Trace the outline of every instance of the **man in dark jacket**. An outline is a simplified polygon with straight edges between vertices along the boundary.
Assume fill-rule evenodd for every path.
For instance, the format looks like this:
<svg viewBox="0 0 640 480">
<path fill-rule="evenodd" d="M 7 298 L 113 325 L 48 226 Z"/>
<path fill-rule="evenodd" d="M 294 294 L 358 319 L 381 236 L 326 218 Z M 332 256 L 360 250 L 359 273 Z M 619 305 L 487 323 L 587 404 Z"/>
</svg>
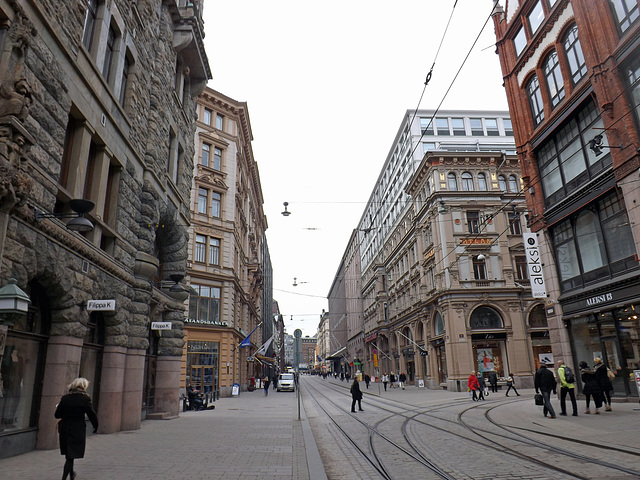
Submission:
<svg viewBox="0 0 640 480">
<path fill-rule="evenodd" d="M 556 380 L 552 372 L 548 370 L 545 363 L 541 363 L 540 367 L 536 373 L 534 381 L 535 383 L 535 391 L 542 394 L 544 401 L 543 413 L 546 418 L 549 412 L 549 418 L 553 419 L 557 418 L 555 412 L 551 404 L 550 399 L 551 392 L 556 393 Z"/>
<path fill-rule="evenodd" d="M 355 407 L 357 401 L 359 410 L 363 411 L 362 407 L 361 402 L 363 395 L 360 389 L 359 384 L 357 377 L 355 377 L 353 383 L 351 387 L 350 392 L 352 396 L 352 401 L 351 412 L 354 413 L 356 412 Z"/>
</svg>

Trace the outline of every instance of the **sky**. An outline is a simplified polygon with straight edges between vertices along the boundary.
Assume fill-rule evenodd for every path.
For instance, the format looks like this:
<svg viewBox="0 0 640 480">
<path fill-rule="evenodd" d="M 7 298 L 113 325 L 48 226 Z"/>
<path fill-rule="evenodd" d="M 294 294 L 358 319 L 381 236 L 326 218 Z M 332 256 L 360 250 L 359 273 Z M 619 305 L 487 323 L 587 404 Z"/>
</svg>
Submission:
<svg viewBox="0 0 640 480">
<path fill-rule="evenodd" d="M 213 77 L 208 86 L 234 99 L 247 103 L 253 135 L 252 147 L 259 171 L 268 226 L 266 234 L 273 268 L 273 295 L 283 313 L 287 334 L 299 328 L 305 336 L 315 336 L 322 312 L 328 309 L 327 297 L 352 231 L 358 224 L 391 147 L 406 110 L 419 108 L 508 110 L 495 43 L 493 20 L 488 18 L 493 6 L 493 0 L 394 0 L 328 0 L 321 2 L 282 0 L 254 0 L 206 1 L 204 5 L 205 47 Z M 290 216 L 280 215 L 287 201 Z M 426 88 L 425 79 L 432 68 L 432 76 Z"/>
</svg>

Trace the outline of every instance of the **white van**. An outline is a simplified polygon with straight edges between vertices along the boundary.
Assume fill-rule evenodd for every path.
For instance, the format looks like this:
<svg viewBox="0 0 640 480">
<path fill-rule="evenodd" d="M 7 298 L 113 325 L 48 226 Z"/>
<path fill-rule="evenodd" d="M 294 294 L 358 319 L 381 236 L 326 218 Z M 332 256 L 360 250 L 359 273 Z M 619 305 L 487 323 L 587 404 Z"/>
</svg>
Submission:
<svg viewBox="0 0 640 480">
<path fill-rule="evenodd" d="M 295 391 L 295 382 L 294 373 L 280 373 L 278 379 L 277 390 L 278 392 L 283 391 Z"/>
</svg>

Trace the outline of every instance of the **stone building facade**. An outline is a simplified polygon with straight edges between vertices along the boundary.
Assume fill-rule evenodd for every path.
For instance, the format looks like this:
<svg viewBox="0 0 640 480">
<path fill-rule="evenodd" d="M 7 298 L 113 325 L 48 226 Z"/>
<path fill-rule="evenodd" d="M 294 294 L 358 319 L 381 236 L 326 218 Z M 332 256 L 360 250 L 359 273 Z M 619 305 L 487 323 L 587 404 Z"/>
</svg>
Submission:
<svg viewBox="0 0 640 480">
<path fill-rule="evenodd" d="M 562 357 L 572 367 L 583 360 L 590 364 L 600 356 L 615 373 L 614 392 L 621 396 L 637 395 L 632 372 L 640 366 L 640 322 L 636 313 L 640 305 L 640 264 L 637 259 L 640 234 L 638 171 L 640 164 L 640 6 L 636 0 L 508 0 L 497 3 L 494 20 L 497 43 L 523 176 L 530 226 L 540 239 L 551 307 L 547 312 L 554 358 Z"/>
<path fill-rule="evenodd" d="M 193 185 L 190 208 L 191 216 L 188 274 L 191 290 L 188 315 L 185 325 L 185 341 L 182 362 L 181 388 L 192 384 L 208 394 L 230 396 L 235 383 L 246 389 L 250 378 L 261 378 L 265 369 L 254 353 L 273 334 L 273 312 L 271 264 L 266 243 L 267 220 L 263 210 L 263 198 L 258 168 L 251 145 L 253 139 L 247 104 L 232 99 L 207 87 L 198 98 Z M 239 348 L 240 343 L 251 331 L 250 346 Z"/>
<path fill-rule="evenodd" d="M 151 415 L 177 415 L 186 291 L 180 282 L 186 271 L 196 98 L 211 75 L 202 42 L 201 2 L 100 0 L 32 0 L 28 1 L 0 0 L 0 278 L 4 285 L 10 277 L 30 296 L 31 305 L 27 316 L 0 326 L 8 336 L 2 347 L 2 397 L 0 401 L 0 456 L 14 455 L 35 448 L 55 448 L 58 440 L 53 410 L 72 379 L 81 375 L 91 380 L 90 390 L 100 421 L 100 434 L 140 428 L 141 420 Z M 75 209 L 85 216 L 80 232 L 64 225 Z M 152 322 L 164 322 L 165 330 L 152 330 Z"/>
</svg>

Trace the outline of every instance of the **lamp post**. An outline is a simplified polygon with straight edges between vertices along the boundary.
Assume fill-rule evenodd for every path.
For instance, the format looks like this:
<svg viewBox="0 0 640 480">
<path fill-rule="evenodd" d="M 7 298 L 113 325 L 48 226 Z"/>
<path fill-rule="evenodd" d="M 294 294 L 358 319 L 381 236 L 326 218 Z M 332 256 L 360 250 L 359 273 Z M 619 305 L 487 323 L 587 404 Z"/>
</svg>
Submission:
<svg viewBox="0 0 640 480">
<path fill-rule="evenodd" d="M 21 289 L 17 286 L 17 282 L 14 278 L 10 278 L 5 286 L 0 289 L 0 324 L 5 325 L 12 326 L 19 317 L 27 313 L 29 305 L 31 301 L 28 295 Z"/>
</svg>

